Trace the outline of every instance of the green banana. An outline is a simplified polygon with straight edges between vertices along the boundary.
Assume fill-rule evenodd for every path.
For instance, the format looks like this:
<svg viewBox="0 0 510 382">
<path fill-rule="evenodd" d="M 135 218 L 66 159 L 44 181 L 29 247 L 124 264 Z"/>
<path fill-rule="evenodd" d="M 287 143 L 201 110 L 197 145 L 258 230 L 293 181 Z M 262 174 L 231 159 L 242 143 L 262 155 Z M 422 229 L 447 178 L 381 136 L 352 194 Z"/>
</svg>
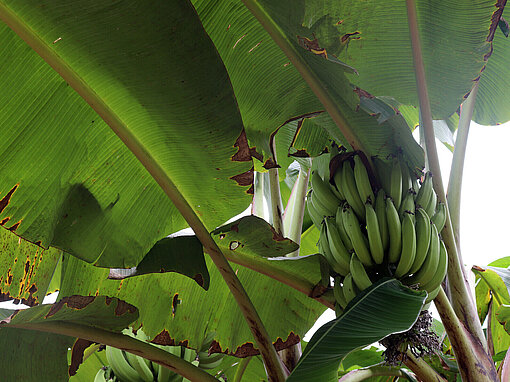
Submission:
<svg viewBox="0 0 510 382">
<path fill-rule="evenodd" d="M 391 170 L 390 184 L 389 195 L 393 200 L 394 205 L 397 210 L 399 209 L 402 198 L 402 171 L 400 163 L 396 158 L 393 162 Z"/>
<path fill-rule="evenodd" d="M 307 197 L 307 203 L 306 203 L 309 215 L 313 223 L 319 230 L 322 224 L 323 217 L 322 216 L 315 208 L 312 204 L 311 201 L 311 195 L 310 193 Z"/>
<path fill-rule="evenodd" d="M 410 189 L 406 191 L 405 196 L 401 203 L 399 210 L 399 216 L 401 220 L 402 221 L 406 212 L 413 214 L 411 215 L 413 222 L 414 220 L 415 209 L 414 194 L 414 190 Z"/>
<path fill-rule="evenodd" d="M 348 204 L 351 206 L 359 218 L 364 218 L 365 213 L 364 208 L 364 204 L 361 200 L 357 188 L 353 170 L 349 161 L 344 161 L 341 171 L 341 181 L 340 186 Z"/>
<path fill-rule="evenodd" d="M 366 223 L 367 233 L 371 256 L 376 264 L 382 264 L 384 260 L 384 249 L 381 235 L 379 227 L 379 223 L 377 214 L 373 207 L 370 203 L 367 203 L 365 207 L 366 213 Z"/>
<path fill-rule="evenodd" d="M 446 222 L 446 213 L 447 213 L 445 204 L 441 202 L 439 202 L 437 206 L 437 210 L 436 210 L 434 215 L 431 218 L 432 222 L 437 226 L 438 232 L 441 232 Z"/>
<path fill-rule="evenodd" d="M 428 293 L 428 295 L 427 299 L 426 299 L 424 304 L 428 304 L 436 297 L 440 290 L 441 286 L 439 285 L 437 288 Z"/>
<path fill-rule="evenodd" d="M 423 208 L 418 207 L 415 214 L 416 224 L 416 237 L 417 241 L 416 248 L 416 254 L 415 259 L 409 273 L 413 274 L 417 272 L 421 267 L 426 258 L 426 257 L 430 243 L 431 234 L 430 221 L 429 217 Z"/>
<path fill-rule="evenodd" d="M 327 184 L 321 177 L 316 170 L 312 174 L 310 181 L 312 189 L 314 193 L 314 196 L 328 211 L 332 211 L 336 212 L 340 200 L 335 196 L 330 187 L 329 182 Z"/>
<path fill-rule="evenodd" d="M 101 367 L 95 376 L 94 381 L 95 382 L 106 382 L 107 380 L 105 375 L 106 371 L 102 368 Z"/>
<path fill-rule="evenodd" d="M 199 361 L 198 367 L 202 369 L 213 369 L 219 366 L 222 362 L 225 356 L 225 354 L 221 353 L 216 353 L 209 355 L 208 352 L 200 352 L 198 353 Z"/>
<path fill-rule="evenodd" d="M 361 202 L 365 204 L 369 199 L 371 203 L 375 203 L 375 198 L 370 181 L 367 170 L 359 155 L 354 155 L 354 176 L 359 196 L 360 196 Z"/>
<path fill-rule="evenodd" d="M 344 224 L 345 229 L 353 245 L 356 254 L 362 263 L 366 266 L 372 266 L 373 264 L 372 257 L 369 249 L 369 245 L 365 236 L 361 230 L 360 225 L 358 219 L 352 209 L 347 205 L 342 212 L 342 216 Z"/>
<path fill-rule="evenodd" d="M 149 368 L 150 361 L 146 360 L 142 357 L 137 356 L 126 351 L 125 354 L 126 358 L 132 367 L 133 367 L 144 382 L 152 382 L 154 379 L 153 373 L 150 367 Z"/>
<path fill-rule="evenodd" d="M 161 365 L 157 364 L 157 368 L 158 372 L 157 381 L 160 382 L 177 382 L 182 381 L 183 377 L 167 368 Z M 178 357 L 181 357 L 181 346 L 158 346 L 168 352 Z"/>
<path fill-rule="evenodd" d="M 352 275 L 352 279 L 356 285 L 361 291 L 371 286 L 372 282 L 369 277 L 363 265 L 356 255 L 357 254 L 352 254 L 350 264 L 350 274 Z"/>
<path fill-rule="evenodd" d="M 429 202 L 425 208 L 426 211 L 429 216 L 430 217 L 434 215 L 436 210 L 437 204 L 437 197 L 435 192 L 433 191 L 432 190 L 431 196 L 429 200 Z"/>
<path fill-rule="evenodd" d="M 402 244 L 401 224 L 400 220 L 399 215 L 391 198 L 386 198 L 386 215 L 388 226 L 389 240 L 388 259 L 389 263 L 397 263 L 401 254 Z"/>
<path fill-rule="evenodd" d="M 424 180 L 416 196 L 415 202 L 417 206 L 420 206 L 425 209 L 428 205 L 433 192 L 432 175 L 430 172 L 427 172 L 424 177 Z"/>
<path fill-rule="evenodd" d="M 122 350 L 110 346 L 106 346 L 106 357 L 112 369 L 115 374 L 121 381 L 126 382 L 143 382 L 143 381 L 134 368 L 129 364 L 122 351 Z"/>
<path fill-rule="evenodd" d="M 329 242 L 328 242 L 326 226 L 324 223 L 321 228 L 318 245 L 319 252 L 325 257 L 329 265 L 334 272 L 343 275 L 348 274 L 349 270 L 345 265 L 343 266 L 337 262 L 332 253 Z"/>
<path fill-rule="evenodd" d="M 388 225 L 386 215 L 386 205 L 385 198 L 386 198 L 384 190 L 380 189 L 377 194 L 376 198 L 375 209 L 378 221 L 379 229 L 380 234 L 384 251 L 388 250 L 389 244 L 389 238 Z"/>
<path fill-rule="evenodd" d="M 331 218 L 326 218 L 325 221 L 326 228 L 327 238 L 333 257 L 342 269 L 349 269 L 350 258 L 350 254 L 345 247 L 342 241 L 334 220 Z M 345 274 L 344 272 L 339 274 Z"/>
<path fill-rule="evenodd" d="M 343 281 L 343 290 L 345 298 L 347 302 L 347 304 L 356 297 L 356 296 L 359 292 L 359 291 L 353 281 L 352 277 L 351 273 L 347 274 Z"/>
<path fill-rule="evenodd" d="M 344 310 L 347 305 L 347 301 L 346 300 L 341 282 L 341 278 L 339 277 L 335 277 L 334 282 L 333 290 L 335 299 L 338 304 Z"/>
<path fill-rule="evenodd" d="M 316 194 L 313 189 L 310 195 L 310 200 L 314 209 L 318 212 L 320 216 L 330 216 L 334 215 L 334 213 L 321 203 L 321 201 L 317 198 L 317 194 Z M 336 212 L 336 206 L 334 211 Z"/>
<path fill-rule="evenodd" d="M 436 272 L 439 261 L 440 253 L 440 239 L 438 234 L 437 229 L 434 224 L 430 224 L 431 230 L 431 235 L 430 244 L 426 258 L 423 264 L 419 270 L 411 277 L 405 282 L 410 285 L 418 284 L 420 288 L 428 283 L 434 276 Z"/>
<path fill-rule="evenodd" d="M 440 239 L 440 252 L 438 265 L 434 275 L 431 280 L 421 287 L 421 289 L 425 290 L 430 293 L 435 290 L 439 286 L 440 286 L 446 275 L 448 266 L 448 257 L 446 248 L 444 242 Z"/>
<path fill-rule="evenodd" d="M 412 266 L 415 259 L 416 249 L 416 235 L 414 223 L 411 217 L 411 213 L 406 213 L 402 222 L 402 249 L 399 261 L 395 273 L 396 278 L 400 278 L 406 275 Z"/>
<path fill-rule="evenodd" d="M 341 238 L 344 245 L 348 251 L 349 252 L 353 252 L 354 248 L 350 239 L 346 231 L 344 226 L 342 214 L 343 209 L 344 205 L 338 207 L 335 222 L 336 222 L 336 226 L 340 235 Z"/>
<path fill-rule="evenodd" d="M 373 163 L 376 171 L 376 175 L 379 181 L 379 185 L 380 183 L 385 191 L 390 189 L 391 169 L 389 164 L 385 162 L 381 159 L 377 157 L 373 157 Z"/>
<path fill-rule="evenodd" d="M 402 200 L 404 200 L 410 190 L 413 189 L 412 178 L 411 180 L 410 172 L 408 166 L 404 163 L 405 164 L 401 164 L 402 178 Z"/>
</svg>

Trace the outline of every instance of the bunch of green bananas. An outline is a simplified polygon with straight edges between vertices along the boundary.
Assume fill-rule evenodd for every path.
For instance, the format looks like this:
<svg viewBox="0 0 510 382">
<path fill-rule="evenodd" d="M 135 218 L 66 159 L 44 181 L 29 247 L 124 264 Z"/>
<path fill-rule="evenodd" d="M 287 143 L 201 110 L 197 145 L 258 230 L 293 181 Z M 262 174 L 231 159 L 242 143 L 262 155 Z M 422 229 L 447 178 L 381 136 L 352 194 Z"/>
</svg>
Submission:
<svg viewBox="0 0 510 382">
<path fill-rule="evenodd" d="M 359 293 L 383 277 L 395 277 L 407 285 L 416 287 L 430 293 L 426 303 L 430 302 L 437 294 L 447 269 L 447 256 L 446 249 L 439 235 L 446 221 L 446 206 L 437 202 L 437 197 L 433 189 L 431 172 L 425 173 L 421 185 L 406 166 L 396 159 L 390 163 L 374 158 L 376 174 L 367 171 L 367 159 L 362 152 L 347 152 L 334 156 L 325 173 L 331 176 L 325 180 L 315 170 L 311 176 L 311 190 L 307 197 L 307 208 L 312 221 L 320 229 L 319 252 L 327 259 L 335 279 L 334 291 L 339 313 Z"/>
<path fill-rule="evenodd" d="M 106 346 L 106 355 L 109 365 L 108 367 L 100 369 L 96 375 L 94 382 L 103 382 L 107 381 L 118 382 L 185 382 L 188 380 L 166 368 L 149 360 L 110 346 Z M 179 357 L 203 369 L 212 369 L 218 366 L 222 361 L 225 354 L 221 353 L 217 353 L 209 355 L 208 350 L 214 338 L 214 333 L 210 333 L 202 343 L 198 353 L 191 349 L 179 346 L 172 346 L 154 345 Z M 139 329 L 135 335 L 131 330 L 127 329 L 122 332 L 143 341 L 147 341 L 150 339 Z"/>
</svg>

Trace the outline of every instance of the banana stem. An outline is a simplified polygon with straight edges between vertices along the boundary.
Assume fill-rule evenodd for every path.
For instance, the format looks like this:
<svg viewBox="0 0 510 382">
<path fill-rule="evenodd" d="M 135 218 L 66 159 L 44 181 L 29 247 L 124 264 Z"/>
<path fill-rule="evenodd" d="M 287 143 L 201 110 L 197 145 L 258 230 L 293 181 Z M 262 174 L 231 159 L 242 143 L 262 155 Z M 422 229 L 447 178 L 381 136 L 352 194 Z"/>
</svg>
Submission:
<svg viewBox="0 0 510 382">
<path fill-rule="evenodd" d="M 283 218 L 283 227 L 286 237 L 292 240 L 300 246 L 302 231 L 306 194 L 310 172 L 310 168 L 306 171 L 300 170 L 297 178 L 286 206 Z M 296 251 L 285 256 L 289 257 L 299 256 L 299 247 Z"/>
<path fill-rule="evenodd" d="M 217 380 L 211 375 L 190 363 L 174 355 L 146 342 L 138 340 L 129 336 L 93 327 L 68 322 L 58 321 L 48 321 L 50 322 L 17 324 L 8 324 L 8 328 L 16 328 L 34 330 L 81 338 L 91 341 L 115 347 L 150 360 L 163 366 L 183 376 L 193 382 L 217 382 Z"/>
<path fill-rule="evenodd" d="M 444 189 L 442 182 L 441 174 L 434 133 L 432 116 L 428 94 L 418 26 L 415 0 L 406 0 L 414 63 L 421 115 L 422 117 L 427 157 L 430 170 L 433 174 L 433 185 L 439 201 L 445 203 L 447 214 L 446 224 L 442 231 L 442 237 L 448 252 L 448 277 L 452 298 L 454 311 L 476 339 L 487 348 L 487 344 L 478 317 L 473 298 L 468 288 L 469 282 L 457 250 Z"/>
<path fill-rule="evenodd" d="M 461 106 L 461 112 L 457 130 L 457 137 L 456 139 L 448 186 L 447 198 L 454 235 L 459 253 L 460 253 L 460 241 L 459 236 L 461 192 L 463 173 L 469 130 L 478 88 L 478 80 L 474 85 L 469 95 L 465 101 Z"/>
<path fill-rule="evenodd" d="M 280 190 L 279 175 L 278 168 L 272 168 L 268 170 L 269 172 L 269 182 L 271 201 L 271 207 L 272 225 L 276 232 L 284 236 L 283 217 L 283 209 Z"/>
<path fill-rule="evenodd" d="M 452 307 L 442 287 L 434 300 L 435 305 L 440 315 L 441 319 L 449 338 L 456 357 L 460 373 L 463 381 L 492 382 L 498 382 L 497 373 L 492 358 L 488 356 L 487 352 L 480 341 L 471 334 L 463 323 L 459 320 Z"/>
<path fill-rule="evenodd" d="M 430 365 L 421 358 L 416 357 L 408 350 L 406 353 L 406 359 L 404 362 L 405 365 L 414 372 L 420 381 L 427 382 L 447 382 L 444 378 L 439 375 Z"/>
<path fill-rule="evenodd" d="M 363 369 L 359 369 L 351 371 L 340 378 L 337 382 L 360 382 L 373 377 L 385 376 L 389 376 L 407 378 L 408 374 L 404 372 L 399 368 L 396 368 L 384 366 L 375 366 Z"/>
</svg>

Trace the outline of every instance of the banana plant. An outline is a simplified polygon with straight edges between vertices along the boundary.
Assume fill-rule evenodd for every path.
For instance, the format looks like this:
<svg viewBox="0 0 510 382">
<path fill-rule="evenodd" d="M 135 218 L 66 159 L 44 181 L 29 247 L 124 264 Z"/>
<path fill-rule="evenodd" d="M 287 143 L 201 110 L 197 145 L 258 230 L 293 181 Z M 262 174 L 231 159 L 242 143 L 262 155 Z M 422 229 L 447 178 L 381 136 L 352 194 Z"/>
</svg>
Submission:
<svg viewBox="0 0 510 382">
<path fill-rule="evenodd" d="M 182 378 L 192 381 L 219 380 L 296 380 L 352 381 L 385 376 L 425 380 L 503 381 L 509 373 L 510 361 L 500 339 L 509 335 L 505 266 L 474 269 L 479 281 L 475 294 L 470 290 L 460 251 L 459 217 L 462 171 L 471 118 L 482 124 L 498 124 L 508 121 L 508 24 L 502 16 L 506 2 L 481 1 L 466 7 L 458 1 L 363 1 L 174 0 L 158 4 L 143 1 L 32 1 L 0 0 L 0 156 L 2 163 L 0 174 L 0 291 L 2 298 L 22 301 L 29 309 L 0 312 L 0 346 L 8 356 L 1 359 L 6 380 L 122 379 L 110 364 L 129 363 L 123 379 Z M 420 265 L 395 247 L 396 240 L 374 242 L 382 204 L 393 213 L 392 238 L 406 231 L 403 246 L 425 254 L 419 234 L 430 216 L 441 232 L 434 235 L 438 270 L 423 280 Z M 394 339 L 428 324 L 419 311 L 432 300 L 442 319 L 432 327 L 438 337 L 436 351 L 422 354 L 391 344 Z M 416 208 L 396 186 L 399 173 L 424 174 L 429 171 L 418 188 L 442 205 L 442 212 Z M 445 193 L 436 150 L 436 136 L 454 150 L 451 180 Z M 307 345 L 302 338 L 326 308 L 335 308 L 338 317 L 321 328 Z M 117 349 L 100 371 L 86 366 L 104 346 Z M 383 263 L 387 244 L 394 250 L 396 269 L 388 268 L 388 273 L 364 270 Z M 399 361 L 397 366 L 382 365 L 380 350 L 358 349 L 379 341 L 386 347 L 386 360 Z M 192 354 L 222 359 L 214 368 L 198 368 Z M 377 188 L 385 189 L 385 179 L 390 179 L 386 202 L 377 204 Z M 51 306 L 41 305 L 45 295 L 58 289 L 58 300 Z M 333 184 L 364 184 L 360 191 L 350 187 L 345 194 Z M 397 158 L 399 169 L 385 174 L 384 166 Z M 139 340 L 127 334 L 142 328 L 147 338 Z M 343 234 L 351 239 L 352 248 L 340 248 Z M 421 137 L 419 143 L 411 133 L 418 125 Z M 486 331 L 481 328 L 486 315 L 491 319 Z M 51 351 L 44 351 L 47 340 L 56 344 Z M 338 209 L 337 198 L 350 205 Z M 46 376 L 37 371 L 51 364 Z"/>
</svg>

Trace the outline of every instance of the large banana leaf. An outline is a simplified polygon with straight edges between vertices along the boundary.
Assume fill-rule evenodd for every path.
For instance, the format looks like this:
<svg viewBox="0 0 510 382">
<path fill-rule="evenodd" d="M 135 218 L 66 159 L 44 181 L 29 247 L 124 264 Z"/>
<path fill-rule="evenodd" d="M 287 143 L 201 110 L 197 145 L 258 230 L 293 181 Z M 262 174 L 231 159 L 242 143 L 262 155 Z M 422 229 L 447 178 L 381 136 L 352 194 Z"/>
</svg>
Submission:
<svg viewBox="0 0 510 382">
<path fill-rule="evenodd" d="M 32 306 L 41 303 L 48 290 L 49 285 L 62 252 L 52 248 L 45 250 L 18 237 L 14 234 L 4 229 L 0 229 L 0 246 L 1 250 L 0 263 L 0 301 L 7 300 L 16 299 L 27 305 Z"/>
<path fill-rule="evenodd" d="M 375 95 L 393 97 L 403 104 L 418 105 L 415 77 L 405 1 L 366 1 L 302 0 L 276 2 L 282 26 L 290 21 L 297 27 L 299 21 L 303 26 L 301 36 L 311 39 L 316 38 L 321 48 L 357 69 L 358 75 L 351 75 L 351 80 L 357 85 Z M 491 18 L 502 6 L 490 0 L 467 4 L 460 1 L 417 1 L 418 25 L 432 111 L 435 119 L 445 119 L 456 111 L 463 98 L 470 90 L 474 80 L 478 78 L 491 51 L 490 35 L 497 25 L 498 18 Z"/>
<path fill-rule="evenodd" d="M 67 323 L 119 332 L 126 326 L 138 317 L 137 309 L 119 300 L 102 296 L 94 297 L 73 296 L 51 305 L 41 305 L 25 310 L 18 311 L 2 310 L 0 314 L 0 349 L 2 353 L 0 360 L 0 366 L 2 370 L 2 380 L 9 381 L 46 382 L 63 381 L 68 379 L 67 349 L 73 344 L 74 338 L 57 334 L 38 331 L 42 325 L 54 323 L 56 326 Z"/>
<path fill-rule="evenodd" d="M 383 338 L 392 333 L 406 331 L 412 326 L 418 317 L 427 293 L 412 290 L 404 286 L 397 279 L 386 279 L 372 286 L 368 289 L 348 306 L 346 311 L 336 319 L 324 324 L 311 338 L 300 359 L 287 381 L 311 382 L 315 381 L 332 382 L 338 380 L 338 369 L 341 361 L 347 354 L 355 349 L 366 346 Z"/>
<path fill-rule="evenodd" d="M 228 1 L 193 0 L 193 2 L 204 26 L 214 43 L 225 64 L 234 88 L 250 142 L 254 143 L 259 154 L 271 155 L 270 134 L 289 121 L 312 115 L 324 110 L 324 106 L 317 98 L 289 58 L 281 50 L 251 13 L 240 2 Z M 375 118 L 362 111 L 355 111 L 359 102 L 359 96 L 353 90 L 345 76 L 345 71 L 353 71 L 337 61 L 327 60 L 312 53 L 299 46 L 296 36 L 310 37 L 303 34 L 304 1 L 289 1 L 267 2 L 256 2 L 283 30 L 282 37 L 294 48 L 311 71 L 311 75 L 320 78 L 319 85 L 330 93 L 349 125 L 354 127 L 356 134 L 369 154 L 385 157 L 398 151 L 405 151 L 413 167 L 423 167 L 423 154 L 410 135 L 408 127 L 399 115 L 380 125 Z M 315 125 L 326 129 L 329 135 L 339 143 L 349 144 L 336 125 L 326 113 L 321 113 L 312 120 Z M 317 134 L 311 129 L 300 134 Z"/>
<path fill-rule="evenodd" d="M 480 77 L 473 118 L 475 122 L 485 125 L 495 125 L 506 122 L 510 119 L 510 107 L 509 98 L 507 92 L 510 86 L 510 72 L 507 64 L 510 58 L 510 41 L 499 29 L 495 31 L 493 43 L 493 51 L 485 68 Z"/>
<path fill-rule="evenodd" d="M 198 348 L 207 333 L 214 331 L 217 335 L 215 339 L 223 351 L 242 356 L 254 354 L 252 335 L 236 303 L 215 267 L 207 260 L 211 279 L 209 290 L 206 291 L 190 278 L 174 273 L 143 275 L 119 281 L 115 280 L 108 280 L 108 270 L 95 267 L 73 257 L 66 257 L 64 261 L 61 291 L 59 296 L 101 294 L 120 298 L 136 306 L 140 313 L 140 318 L 134 325 L 138 328 L 141 324 L 145 333 L 159 343 L 170 344 L 182 342 L 193 348 Z M 323 311 L 325 307 L 302 293 L 268 277 L 232 263 L 233 267 L 260 315 L 273 342 L 289 341 L 288 345 L 297 339 L 294 334 L 302 338 Z M 292 260 L 281 265 L 292 268 Z M 280 319 L 284 309 L 286 319 Z M 311 277 L 307 269 L 304 277 Z"/>
<path fill-rule="evenodd" d="M 134 1 L 106 4 L 101 1 L 50 1 L 41 6 L 39 2 L 1 1 L 0 17 L 14 29 L 66 79 L 59 77 L 52 68 L 4 24 L 0 24 L 0 63 L 3 74 L 0 79 L 0 155 L 3 160 L 0 175 L 0 223 L 26 239 L 44 246 L 55 246 L 96 265 L 122 267 L 135 265 L 157 240 L 186 226 L 183 220 L 155 182 L 134 156 L 110 130 L 105 120 L 141 151 L 173 181 L 194 210 L 211 230 L 248 206 L 251 162 L 240 116 L 227 73 L 213 45 L 204 30 L 192 6 L 187 2 L 164 2 L 156 4 Z M 68 84 L 72 85 L 85 100 L 81 99 Z"/>
</svg>

